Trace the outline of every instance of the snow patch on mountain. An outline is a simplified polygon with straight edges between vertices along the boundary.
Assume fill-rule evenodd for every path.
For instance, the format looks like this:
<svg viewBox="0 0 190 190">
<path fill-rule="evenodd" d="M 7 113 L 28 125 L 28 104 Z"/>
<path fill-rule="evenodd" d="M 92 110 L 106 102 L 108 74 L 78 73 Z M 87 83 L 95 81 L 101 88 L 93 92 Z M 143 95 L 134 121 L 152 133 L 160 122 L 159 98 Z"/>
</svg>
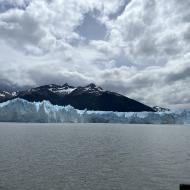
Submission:
<svg viewBox="0 0 190 190">
<path fill-rule="evenodd" d="M 0 97 L 12 97 L 17 95 L 17 92 L 10 92 L 4 91 L 0 91 Z"/>
<path fill-rule="evenodd" d="M 61 86 L 62 85 L 50 84 L 51 85 L 46 85 L 34 88 L 28 89 L 29 94 L 31 92 L 39 92 L 45 89 L 46 90 L 47 90 L 59 95 L 65 95 L 69 94 L 76 89 L 75 87 L 71 86 L 66 83 L 65 84 Z"/>
<path fill-rule="evenodd" d="M 61 95 L 65 94 L 69 94 L 77 88 L 69 88 L 61 87 L 56 89 L 50 88 L 49 90 L 53 92 L 59 94 L 63 94 Z"/>
<path fill-rule="evenodd" d="M 5 94 L 1 93 L 0 94 L 1 97 L 5 97 Z"/>
<path fill-rule="evenodd" d="M 154 110 L 157 112 L 161 112 L 170 111 L 170 109 L 161 107 L 159 106 L 154 106 L 153 109 Z"/>
<path fill-rule="evenodd" d="M 101 111 L 95 111 L 79 110 L 75 109 L 71 106 L 62 106 L 52 105 L 49 101 L 37 102 L 29 102 L 25 100 L 21 99 L 15 99 L 0 104 L 0 122 L 36 122 L 53 123 L 76 122 L 83 123 L 95 123 L 99 122 L 106 123 L 127 123 L 132 124 L 130 123 L 151 124 L 190 124 L 190 110 L 177 111 L 173 112 L 172 111 L 158 112 L 123 112 Z"/>
<path fill-rule="evenodd" d="M 17 92 L 12 92 L 11 95 L 13 96 L 17 96 Z"/>
<path fill-rule="evenodd" d="M 104 90 L 100 87 L 95 85 L 95 84 L 92 83 L 88 85 L 83 87 L 80 86 L 76 88 L 76 91 L 74 91 L 75 96 L 77 94 L 90 94 L 98 96 L 104 94 L 102 93 L 106 91 Z"/>
</svg>

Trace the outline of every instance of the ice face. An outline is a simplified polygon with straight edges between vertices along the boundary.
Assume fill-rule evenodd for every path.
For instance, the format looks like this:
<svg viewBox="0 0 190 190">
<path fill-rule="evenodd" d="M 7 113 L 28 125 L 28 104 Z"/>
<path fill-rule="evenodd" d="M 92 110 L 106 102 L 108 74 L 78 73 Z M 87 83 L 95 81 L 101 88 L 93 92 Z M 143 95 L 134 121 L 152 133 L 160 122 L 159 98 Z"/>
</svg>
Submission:
<svg viewBox="0 0 190 190">
<path fill-rule="evenodd" d="M 71 106 L 62 106 L 52 105 L 49 101 L 37 102 L 29 102 L 25 100 L 21 99 L 15 99 L 0 104 L 0 122 L 34 122 L 55 123 L 74 122 L 95 123 L 99 122 L 108 123 L 126 123 L 133 124 L 131 123 L 150 124 L 190 124 L 190 110 L 179 111 L 171 112 L 173 111 L 161 112 L 125 112 L 99 111 L 95 111 L 79 110 L 75 109 Z"/>
</svg>

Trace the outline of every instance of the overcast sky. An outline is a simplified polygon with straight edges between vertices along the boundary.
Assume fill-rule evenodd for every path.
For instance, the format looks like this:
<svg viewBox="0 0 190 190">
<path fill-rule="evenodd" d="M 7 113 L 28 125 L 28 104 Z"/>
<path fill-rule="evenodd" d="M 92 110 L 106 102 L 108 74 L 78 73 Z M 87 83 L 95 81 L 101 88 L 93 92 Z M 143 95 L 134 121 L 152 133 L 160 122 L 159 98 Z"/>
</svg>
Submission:
<svg viewBox="0 0 190 190">
<path fill-rule="evenodd" d="M 168 107 L 190 107 L 190 0 L 0 0 L 0 84 L 11 84 L 19 86 L 35 86 L 44 84 L 55 83 L 61 84 L 66 82 L 73 85 L 84 85 L 93 82 L 107 89 L 113 90 L 150 105 L 158 105 Z"/>
</svg>

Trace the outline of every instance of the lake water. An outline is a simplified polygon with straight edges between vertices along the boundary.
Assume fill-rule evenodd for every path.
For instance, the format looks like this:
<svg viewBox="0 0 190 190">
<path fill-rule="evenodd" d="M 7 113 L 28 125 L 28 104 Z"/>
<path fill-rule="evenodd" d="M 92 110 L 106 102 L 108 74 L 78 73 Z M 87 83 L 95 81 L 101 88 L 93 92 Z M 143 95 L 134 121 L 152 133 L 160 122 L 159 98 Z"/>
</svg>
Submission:
<svg viewBox="0 0 190 190">
<path fill-rule="evenodd" d="M 0 190 L 179 190 L 179 183 L 190 183 L 190 126 L 144 125 L 129 125 L 107 124 L 16 124 L 0 123 Z"/>
</svg>

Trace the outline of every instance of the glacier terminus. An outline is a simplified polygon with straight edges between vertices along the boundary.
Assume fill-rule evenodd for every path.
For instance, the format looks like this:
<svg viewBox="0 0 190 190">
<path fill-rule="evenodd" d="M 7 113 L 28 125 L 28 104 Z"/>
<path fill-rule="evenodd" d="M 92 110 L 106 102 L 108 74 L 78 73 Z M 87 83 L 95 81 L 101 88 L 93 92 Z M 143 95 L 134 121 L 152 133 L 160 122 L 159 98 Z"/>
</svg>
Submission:
<svg viewBox="0 0 190 190">
<path fill-rule="evenodd" d="M 49 101 L 35 102 L 31 102 L 19 98 L 11 100 L 1 103 L 0 104 L 0 122 L 23 122 L 46 123 L 104 123 L 111 123 L 140 124 L 190 124 L 190 110 L 167 111 L 159 112 L 124 112 L 102 111 L 98 111 L 80 110 L 76 109 L 71 106 L 60 106 L 51 104 Z"/>
</svg>

